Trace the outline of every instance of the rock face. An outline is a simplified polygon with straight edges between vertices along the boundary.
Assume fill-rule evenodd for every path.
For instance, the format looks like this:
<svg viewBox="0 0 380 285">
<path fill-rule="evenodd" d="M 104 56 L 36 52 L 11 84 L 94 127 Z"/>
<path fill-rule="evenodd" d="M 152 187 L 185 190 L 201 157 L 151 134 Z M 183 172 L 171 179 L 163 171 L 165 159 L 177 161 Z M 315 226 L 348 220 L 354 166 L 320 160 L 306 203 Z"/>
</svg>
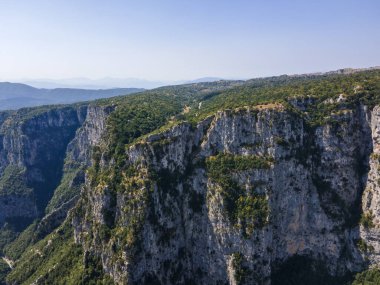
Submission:
<svg viewBox="0 0 380 285">
<path fill-rule="evenodd" d="M 121 188 L 115 191 L 104 181 L 95 181 L 89 176 L 73 221 L 76 241 L 82 244 L 87 253 L 100 256 L 105 270 L 119 284 L 281 284 L 282 278 L 300 263 L 305 273 L 344 281 L 347 274 L 360 271 L 370 263 L 379 263 L 380 216 L 378 171 L 379 157 L 370 153 L 380 154 L 380 110 L 378 106 L 372 111 L 359 104 L 351 110 L 341 110 L 333 115 L 333 120 L 322 126 L 311 126 L 297 113 L 276 105 L 221 111 L 199 123 L 196 127 L 183 123 L 157 135 L 153 135 L 127 149 L 124 156 L 129 172 L 122 175 Z M 270 159 L 270 167 L 239 168 L 219 175 L 223 178 L 227 177 L 242 191 L 235 201 L 238 205 L 248 197 L 264 201 L 269 210 L 263 217 L 250 217 L 251 208 L 246 208 L 233 219 L 228 213 L 229 194 L 224 191 L 223 180 L 213 180 L 206 162 L 219 154 L 228 154 L 239 159 L 250 158 Z M 359 225 L 363 190 L 363 211 L 372 213 L 375 226 L 370 228 Z M 261 224 L 254 222 L 253 228 L 246 230 L 250 220 L 261 218 Z M 297 107 L 302 111 L 306 102 L 298 102 Z M 103 169 L 115 162 L 103 162 Z"/>
<path fill-rule="evenodd" d="M 99 168 L 106 171 L 104 177 L 96 177 L 90 172 L 85 178 L 85 169 L 92 164 L 92 147 L 101 145 L 107 150 L 106 140 L 102 140 L 106 127 L 106 119 L 116 107 L 108 106 L 85 105 L 55 108 L 27 115 L 18 112 L 0 113 L 0 223 L 28 221 L 44 216 L 35 229 L 41 239 L 59 226 L 72 208 L 75 241 L 81 244 L 86 252 L 84 260 L 92 255 L 100 258 L 104 270 L 119 284 L 280 284 L 294 272 L 299 275 L 316 276 L 327 283 L 332 280 L 343 285 L 350 274 L 380 263 L 380 182 L 379 178 L 380 152 L 380 107 L 370 109 L 359 103 L 350 110 L 338 108 L 327 123 L 313 126 L 302 114 L 312 102 L 307 99 L 290 101 L 295 110 L 274 104 L 220 111 L 195 125 L 184 122 L 160 133 L 148 136 L 129 146 L 117 159 L 108 153 L 100 154 Z M 117 186 L 110 184 L 115 175 L 119 177 Z M 109 173 L 105 170 L 115 167 L 118 171 Z M 124 166 L 114 167 L 122 161 Z"/>
<path fill-rule="evenodd" d="M 0 138 L 0 184 L 4 179 L 0 199 L 0 222 L 26 220 L 31 221 L 36 218 L 43 216 L 46 207 L 53 195 L 54 191 L 65 177 L 64 169 L 76 170 L 91 163 L 91 147 L 100 140 L 101 134 L 105 126 L 104 122 L 107 114 L 112 111 L 112 107 L 107 107 L 82 105 L 74 106 L 51 108 L 33 113 L 33 108 L 28 114 L 28 109 L 10 113 L 1 113 L 0 118 L 1 129 Z M 61 208 L 59 214 L 55 213 L 55 222 L 50 227 L 57 226 L 64 219 L 69 208 L 75 204 L 71 201 L 74 196 L 79 196 L 79 189 L 77 193 L 56 198 L 56 203 L 51 210 Z M 80 184 L 84 179 L 84 171 L 68 178 L 70 185 L 74 183 Z M 5 181 L 10 168 L 13 172 L 11 174 L 12 183 Z M 66 161 L 75 161 L 75 164 L 70 164 Z M 14 182 L 15 175 L 20 181 Z M 60 190 L 64 193 L 68 187 Z M 20 185 L 25 187 L 20 190 Z"/>
<path fill-rule="evenodd" d="M 23 171 L 20 177 L 32 191 L 18 191 L 21 189 L 3 189 L 1 199 L 3 206 L 0 211 L 7 219 L 22 218 L 26 218 L 32 220 L 42 213 L 61 177 L 61 171 L 67 145 L 73 138 L 77 129 L 84 122 L 86 111 L 86 107 L 77 109 L 71 108 L 53 109 L 23 120 L 19 118 L 19 113 L 15 113 L 7 118 L 3 123 L 1 127 L 0 170 L 3 175 L 7 167 L 14 166 Z M 10 199 L 13 203 L 7 203 Z M 18 211 L 13 210 L 16 207 Z"/>
<path fill-rule="evenodd" d="M 106 120 L 108 116 L 116 107 L 110 106 L 104 107 L 94 106 L 90 106 L 87 110 L 86 119 L 74 138 L 68 146 L 67 151 L 67 158 L 82 163 L 88 167 L 91 163 L 91 151 L 93 146 L 99 144 L 101 137 L 105 131 L 106 125 Z"/>
<path fill-rule="evenodd" d="M 369 159 L 370 168 L 366 182 L 365 190 L 362 199 L 362 208 L 364 215 L 368 217 L 367 225 L 361 225 L 360 229 L 360 233 L 363 240 L 363 245 L 366 252 L 366 256 L 371 265 L 380 263 L 380 207 L 379 207 L 380 191 L 379 169 L 380 163 L 380 109 L 378 105 L 373 110 L 370 122 L 372 136 L 373 152 Z"/>
<path fill-rule="evenodd" d="M 115 106 L 98 106 L 94 105 L 87 108 L 85 120 L 77 131 L 74 138 L 68 143 L 65 155 L 65 163 L 63 167 L 63 177 L 61 181 L 61 185 L 56 189 L 54 195 L 47 208 L 47 212 L 52 212 L 54 208 L 58 208 L 63 204 L 71 200 L 74 196 L 79 197 L 80 189 L 84 182 L 86 168 L 91 165 L 93 147 L 99 143 L 106 128 L 106 120 L 109 114 L 114 110 Z"/>
</svg>

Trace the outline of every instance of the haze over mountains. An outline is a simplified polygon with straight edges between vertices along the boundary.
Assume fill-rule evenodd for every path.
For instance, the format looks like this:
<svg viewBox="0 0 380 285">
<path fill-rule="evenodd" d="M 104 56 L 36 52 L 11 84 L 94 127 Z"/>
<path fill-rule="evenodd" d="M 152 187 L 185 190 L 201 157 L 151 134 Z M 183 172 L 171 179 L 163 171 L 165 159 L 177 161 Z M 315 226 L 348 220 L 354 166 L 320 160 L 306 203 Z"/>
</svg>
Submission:
<svg viewBox="0 0 380 285">
<path fill-rule="evenodd" d="M 61 104 L 65 104 L 111 97 L 139 92 L 145 90 L 141 88 L 123 88 L 101 89 L 94 90 L 82 89 L 68 88 L 42 89 L 36 88 L 25 84 L 5 82 L 0 82 L 0 110 L 10 110 L 25 107 L 30 107 L 42 105 Z"/>
<path fill-rule="evenodd" d="M 109 77 L 101 79 L 78 78 L 62 79 L 58 80 L 52 79 L 20 80 L 22 83 L 0 82 L 0 110 L 12 110 L 24 107 L 32 107 L 44 105 L 67 104 L 117 96 L 126 95 L 146 90 L 164 86 L 210 82 L 216 82 L 224 79 L 217 77 L 204 77 L 193 80 L 171 81 L 151 81 L 143 79 L 133 78 L 125 78 L 127 79 Z M 314 73 L 289 75 L 294 77 L 305 76 L 310 76 L 334 74 L 348 74 L 363 71 L 380 69 L 379 65 L 374 67 L 357 69 L 351 68 L 345 68 L 325 73 Z"/>
<path fill-rule="evenodd" d="M 31 107 L 43 105 L 66 104 L 117 96 L 126 95 L 166 85 L 172 85 L 207 82 L 212 82 L 222 80 L 221 78 L 213 77 L 204 77 L 189 81 L 169 81 L 163 82 L 132 78 L 123 79 L 119 78 L 107 78 L 94 80 L 86 78 L 77 78 L 57 80 L 48 79 L 36 80 L 20 80 L 24 83 L 0 82 L 0 110 L 11 110 L 26 107 Z"/>
<path fill-rule="evenodd" d="M 149 80 L 137 78 L 115 78 L 109 77 L 98 79 L 91 79 L 83 77 L 81 78 L 53 79 L 26 79 L 16 80 L 18 82 L 32 86 L 36 88 L 46 88 L 50 89 L 55 88 L 69 88 L 92 89 L 102 89 L 125 88 L 139 88 L 150 89 L 159 87 L 163 86 L 184 84 L 187 83 L 212 82 L 215 81 L 222 80 L 222 78 L 216 77 L 205 77 L 197 78 L 193 80 L 169 80 L 161 81 Z"/>
</svg>

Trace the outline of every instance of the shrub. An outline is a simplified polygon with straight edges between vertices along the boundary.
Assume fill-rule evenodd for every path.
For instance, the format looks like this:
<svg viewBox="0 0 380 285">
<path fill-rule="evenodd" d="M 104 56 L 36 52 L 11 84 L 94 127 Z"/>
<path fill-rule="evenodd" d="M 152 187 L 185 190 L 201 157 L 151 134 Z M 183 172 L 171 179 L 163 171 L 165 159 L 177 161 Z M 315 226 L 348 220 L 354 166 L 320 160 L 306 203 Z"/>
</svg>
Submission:
<svg viewBox="0 0 380 285">
<path fill-rule="evenodd" d="M 244 266 L 244 257 L 240 252 L 236 252 L 232 254 L 232 266 L 234 270 L 234 274 L 235 280 L 237 284 L 244 284 L 248 274 L 249 274 L 249 269 Z"/>
<path fill-rule="evenodd" d="M 361 239 L 360 238 L 357 242 L 358 249 L 364 253 L 372 252 L 374 250 L 373 246 L 369 245 L 364 241 L 366 240 Z"/>
<path fill-rule="evenodd" d="M 226 213 L 231 223 L 239 228 L 243 228 L 243 232 L 244 236 L 251 235 L 255 228 L 262 228 L 267 222 L 269 212 L 269 208 L 267 200 L 264 196 L 253 193 L 254 192 L 247 194 L 246 191 L 239 186 L 230 173 L 252 169 L 269 169 L 274 159 L 264 157 L 254 156 L 246 156 L 227 154 L 218 154 L 217 156 L 213 156 L 206 159 L 206 167 L 210 179 L 220 186 L 220 190 L 219 191 L 224 203 Z"/>
<path fill-rule="evenodd" d="M 357 274 L 356 275 L 352 285 L 371 285 L 380 284 L 380 272 L 379 268 L 372 268 L 374 269 L 370 269 Z"/>
<path fill-rule="evenodd" d="M 362 213 L 361 219 L 360 220 L 360 224 L 365 228 L 369 229 L 374 227 L 373 219 L 374 217 L 372 213 L 370 212 L 366 212 L 368 213 Z"/>
</svg>

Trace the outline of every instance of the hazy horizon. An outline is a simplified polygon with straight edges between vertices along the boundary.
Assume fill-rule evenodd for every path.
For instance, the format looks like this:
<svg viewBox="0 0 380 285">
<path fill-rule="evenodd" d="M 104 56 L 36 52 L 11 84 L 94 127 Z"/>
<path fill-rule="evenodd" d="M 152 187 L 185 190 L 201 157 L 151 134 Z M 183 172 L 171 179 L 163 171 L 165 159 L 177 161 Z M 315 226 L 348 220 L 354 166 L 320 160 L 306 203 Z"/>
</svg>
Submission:
<svg viewBox="0 0 380 285">
<path fill-rule="evenodd" d="M 117 78 L 107 77 L 94 79 L 83 77 L 73 78 L 51 79 L 47 78 L 37 79 L 28 78 L 9 80 L 0 80 L 0 83 L 5 82 L 25 84 L 37 88 L 45 89 L 68 88 L 91 89 L 95 90 L 100 89 L 127 88 L 140 88 L 151 89 L 164 86 L 173 85 L 178 85 L 190 83 L 207 82 L 222 80 L 248 80 L 250 79 L 284 75 L 293 75 L 314 74 L 328 72 L 332 72 L 343 69 L 357 69 L 380 68 L 380 66 L 363 66 L 361 67 L 343 67 L 338 69 L 300 73 L 293 73 L 275 74 L 264 76 L 259 76 L 248 78 L 223 78 L 210 76 L 206 77 L 202 77 L 184 80 L 160 81 L 152 81 L 142 78 Z"/>
<path fill-rule="evenodd" d="M 74 78 L 52 79 L 47 78 L 41 79 L 31 79 L 23 78 L 25 79 L 2 80 L 0 78 L 0 83 L 5 82 L 25 84 L 37 88 L 45 88 L 49 89 L 60 88 L 70 88 L 93 89 L 101 89 L 124 88 L 141 88 L 150 89 L 170 85 L 177 85 L 189 83 L 204 82 L 223 80 L 247 80 L 242 78 L 227 78 L 205 77 L 186 80 L 166 81 L 152 81 L 141 78 L 113 78 L 109 77 L 96 79 L 82 77 L 80 78 Z"/>
</svg>

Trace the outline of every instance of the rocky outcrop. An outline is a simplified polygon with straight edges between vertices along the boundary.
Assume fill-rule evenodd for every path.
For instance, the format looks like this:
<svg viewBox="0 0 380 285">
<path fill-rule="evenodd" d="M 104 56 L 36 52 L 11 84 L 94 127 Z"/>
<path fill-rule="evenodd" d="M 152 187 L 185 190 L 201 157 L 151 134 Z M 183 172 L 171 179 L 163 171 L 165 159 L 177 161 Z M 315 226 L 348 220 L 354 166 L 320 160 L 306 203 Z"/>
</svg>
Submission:
<svg viewBox="0 0 380 285">
<path fill-rule="evenodd" d="M 377 169 L 379 163 L 371 153 L 377 151 L 378 107 L 371 111 L 361 104 L 350 110 L 341 110 L 331 115 L 332 120 L 321 126 L 310 126 L 302 116 L 277 104 L 221 111 L 195 126 L 183 123 L 157 135 L 153 135 L 129 147 L 125 152 L 126 170 L 121 176 L 121 186 L 116 190 L 105 180 L 95 181 L 88 177 L 83 195 L 73 220 L 76 241 L 81 243 L 87 252 L 101 257 L 104 269 L 119 284 L 184 284 L 191 281 L 197 284 L 280 284 L 288 269 L 300 262 L 306 273 L 343 281 L 348 274 L 362 270 L 369 262 L 378 263 L 377 226 L 367 230 L 359 226 L 362 193 L 365 189 L 363 208 L 375 215 L 374 224 L 378 224 Z M 219 154 L 227 154 L 254 167 L 248 168 L 241 166 L 219 175 L 220 179 L 214 179 L 206 163 Z M 225 186 L 228 182 L 240 191 L 237 197 L 231 197 Z M 228 204 L 232 202 L 241 212 L 231 214 Z M 374 248 L 372 253 L 362 246 L 362 239 Z M 252 159 L 267 160 L 268 164 L 252 164 Z M 103 168 L 112 167 L 113 160 L 103 163 Z M 302 102 L 294 105 L 303 111 Z"/>
<path fill-rule="evenodd" d="M 49 209 L 50 215 L 41 221 L 41 227 L 46 227 L 46 220 L 55 221 L 48 225 L 49 230 L 56 227 L 65 219 L 67 212 L 75 203 L 79 196 L 80 188 L 84 181 L 84 170 L 91 162 L 91 150 L 93 145 L 98 142 L 105 127 L 105 120 L 108 114 L 112 111 L 113 107 L 90 105 L 71 105 L 73 106 L 42 109 L 24 109 L 1 116 L 0 153 L 0 185 L 6 174 L 8 168 L 19 168 L 18 177 L 25 185 L 25 189 L 21 189 L 16 182 L 6 183 L 6 187 L 2 187 L 0 199 L 0 222 L 11 221 L 17 225 L 20 219 L 28 219 L 26 225 L 36 218 L 44 216 L 45 208 L 49 201 L 55 203 Z"/>
<path fill-rule="evenodd" d="M 92 149 L 95 145 L 99 144 L 101 138 L 106 128 L 106 120 L 109 115 L 116 108 L 113 106 L 90 106 L 87 110 L 86 119 L 81 127 L 78 131 L 75 137 L 70 143 L 67 148 L 67 159 L 73 160 L 77 162 L 81 163 L 89 167 L 91 163 L 91 153 Z"/>
<path fill-rule="evenodd" d="M 111 112 L 116 108 L 113 106 L 102 106 L 90 105 L 87 109 L 86 118 L 81 126 L 77 131 L 73 140 L 67 145 L 67 149 L 65 155 L 65 163 L 63 167 L 63 177 L 60 184 L 49 203 L 46 211 L 49 213 L 58 208 L 64 203 L 76 197 L 79 198 L 80 189 L 84 183 L 85 175 L 85 169 L 91 165 L 93 148 L 95 146 L 99 143 L 106 128 L 106 120 Z"/>
</svg>

